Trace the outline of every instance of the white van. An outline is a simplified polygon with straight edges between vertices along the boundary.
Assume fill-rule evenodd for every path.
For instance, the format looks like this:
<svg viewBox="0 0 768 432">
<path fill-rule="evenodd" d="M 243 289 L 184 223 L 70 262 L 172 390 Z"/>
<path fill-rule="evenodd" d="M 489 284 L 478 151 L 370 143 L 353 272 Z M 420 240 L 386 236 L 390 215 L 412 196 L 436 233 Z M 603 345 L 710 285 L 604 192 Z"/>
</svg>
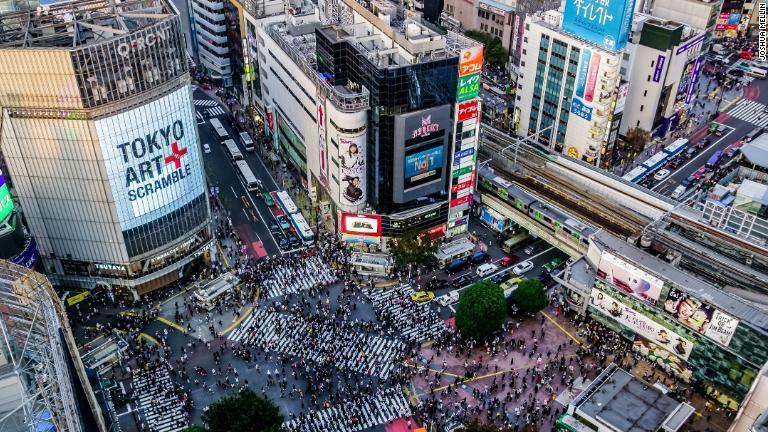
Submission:
<svg viewBox="0 0 768 432">
<path fill-rule="evenodd" d="M 671 196 L 672 199 L 678 199 L 686 192 L 687 188 L 682 185 L 678 185 L 672 193 Z"/>
<path fill-rule="evenodd" d="M 437 298 L 438 303 L 443 306 L 448 306 L 457 303 L 459 300 L 460 295 L 458 290 L 453 290 Z"/>
<path fill-rule="evenodd" d="M 498 270 L 498 266 L 492 263 L 487 263 L 480 266 L 476 269 L 476 274 L 480 277 L 484 277 L 488 276 L 492 274 Z"/>
</svg>

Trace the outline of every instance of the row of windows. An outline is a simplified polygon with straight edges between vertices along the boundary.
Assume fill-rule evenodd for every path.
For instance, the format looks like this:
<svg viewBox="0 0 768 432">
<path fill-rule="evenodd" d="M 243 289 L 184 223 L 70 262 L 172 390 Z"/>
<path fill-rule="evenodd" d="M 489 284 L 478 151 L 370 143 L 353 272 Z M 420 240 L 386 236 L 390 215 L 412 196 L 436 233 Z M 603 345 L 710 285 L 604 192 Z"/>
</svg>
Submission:
<svg viewBox="0 0 768 432">
<path fill-rule="evenodd" d="M 300 84 L 296 78 L 290 73 L 287 70 L 277 58 L 271 50 L 268 50 L 270 56 L 274 59 L 276 63 L 285 73 L 285 75 L 291 77 L 291 78 L 299 89 L 304 93 L 311 102 L 314 106 L 316 103 L 315 98 L 307 92 L 304 85 Z"/>
<path fill-rule="evenodd" d="M 270 70 L 275 78 L 282 84 L 286 91 L 291 94 L 297 103 L 305 112 L 312 120 L 314 122 L 316 122 L 316 118 L 304 105 L 301 101 L 296 95 L 287 85 L 280 77 L 270 65 Z"/>
</svg>

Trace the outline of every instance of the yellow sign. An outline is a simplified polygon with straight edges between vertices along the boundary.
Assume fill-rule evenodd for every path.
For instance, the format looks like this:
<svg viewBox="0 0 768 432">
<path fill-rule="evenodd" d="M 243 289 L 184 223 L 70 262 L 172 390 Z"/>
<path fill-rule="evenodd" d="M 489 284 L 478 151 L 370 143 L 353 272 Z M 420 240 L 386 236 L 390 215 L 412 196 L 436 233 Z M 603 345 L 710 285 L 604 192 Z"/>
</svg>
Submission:
<svg viewBox="0 0 768 432">
<path fill-rule="evenodd" d="M 81 302 L 86 298 L 89 296 L 90 292 L 88 291 L 84 291 L 78 294 L 67 298 L 66 301 L 68 306 L 72 306 Z"/>
<path fill-rule="evenodd" d="M 575 147 L 571 146 L 567 148 L 567 155 L 572 158 L 577 159 L 579 158 L 579 154 L 577 149 Z"/>
</svg>

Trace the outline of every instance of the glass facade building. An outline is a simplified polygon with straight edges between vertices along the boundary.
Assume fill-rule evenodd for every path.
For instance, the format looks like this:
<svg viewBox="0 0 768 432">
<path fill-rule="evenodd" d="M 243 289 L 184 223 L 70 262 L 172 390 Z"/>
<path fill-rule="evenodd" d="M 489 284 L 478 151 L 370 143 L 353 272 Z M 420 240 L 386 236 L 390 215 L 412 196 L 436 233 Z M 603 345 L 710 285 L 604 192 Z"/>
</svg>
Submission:
<svg viewBox="0 0 768 432">
<path fill-rule="evenodd" d="M 0 39 L 0 109 L 2 113 L 0 143 L 26 222 L 36 239 L 45 270 L 55 283 L 89 288 L 98 283 L 129 288 L 139 294 L 174 281 L 183 267 L 204 253 L 211 244 L 208 200 L 180 21 L 170 4 L 151 2 L 165 9 L 158 16 L 124 19 L 108 6 L 91 5 L 94 10 L 81 10 L 83 22 L 100 13 L 102 26 L 109 22 L 108 16 L 113 13 L 117 37 L 103 39 L 83 29 L 78 34 L 65 29 L 44 38 L 23 35 L 26 15 L 11 13 L 0 17 L 5 22 L 18 23 L 18 28 L 7 26 Z M 50 14 L 66 13 L 66 8 L 53 5 Z M 139 10 L 146 5 L 139 2 L 132 6 Z M 33 21 L 29 27 L 44 24 Z"/>
</svg>

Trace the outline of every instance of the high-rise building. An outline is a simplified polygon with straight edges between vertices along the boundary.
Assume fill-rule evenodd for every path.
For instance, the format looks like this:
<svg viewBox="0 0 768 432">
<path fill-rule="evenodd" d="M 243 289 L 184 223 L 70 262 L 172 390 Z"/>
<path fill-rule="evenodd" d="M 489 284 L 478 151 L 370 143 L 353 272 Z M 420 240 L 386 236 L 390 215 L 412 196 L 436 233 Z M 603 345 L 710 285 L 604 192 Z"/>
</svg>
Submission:
<svg viewBox="0 0 768 432">
<path fill-rule="evenodd" d="M 477 141 L 479 76 L 482 63 L 482 49 L 473 41 L 453 32 L 439 33 L 413 18 L 402 15 L 393 2 L 377 1 L 366 6 L 353 0 L 320 2 L 319 13 L 311 3 L 293 5 L 286 16 L 260 20 L 257 33 L 260 82 L 268 128 L 273 134 L 277 149 L 295 170 L 309 191 L 310 198 L 327 215 L 340 222 L 339 231 L 346 240 L 377 246 L 382 245 L 382 237 L 397 237 L 410 230 L 429 231 L 432 236 L 453 235 L 466 229 L 466 211 L 470 203 Z"/>
<path fill-rule="evenodd" d="M 41 253 L 43 267 L 54 283 L 92 288 L 97 284 L 126 288 L 136 296 L 178 279 L 186 266 L 205 252 L 212 244 L 209 207 L 180 19 L 173 5 L 163 0 L 145 0 L 130 3 L 72 2 L 55 4 L 40 11 L 7 13 L 0 16 L 4 24 L 0 33 L 0 143 L 24 217 Z"/>
<path fill-rule="evenodd" d="M 701 30 L 706 34 L 706 38 L 703 44 L 702 51 L 704 53 L 708 52 L 711 38 L 715 35 L 723 1 L 719 0 L 714 1 L 708 0 L 646 0 L 642 11 L 659 18 L 670 20 L 685 24 L 697 29 Z M 642 3 L 638 0 L 638 4 Z"/>
<path fill-rule="evenodd" d="M 228 87 L 232 85 L 232 74 L 228 34 L 225 11 L 228 0 L 190 0 L 189 3 L 193 17 L 192 22 L 193 26 L 191 30 L 199 66 L 205 70 L 210 78 Z"/>
</svg>

